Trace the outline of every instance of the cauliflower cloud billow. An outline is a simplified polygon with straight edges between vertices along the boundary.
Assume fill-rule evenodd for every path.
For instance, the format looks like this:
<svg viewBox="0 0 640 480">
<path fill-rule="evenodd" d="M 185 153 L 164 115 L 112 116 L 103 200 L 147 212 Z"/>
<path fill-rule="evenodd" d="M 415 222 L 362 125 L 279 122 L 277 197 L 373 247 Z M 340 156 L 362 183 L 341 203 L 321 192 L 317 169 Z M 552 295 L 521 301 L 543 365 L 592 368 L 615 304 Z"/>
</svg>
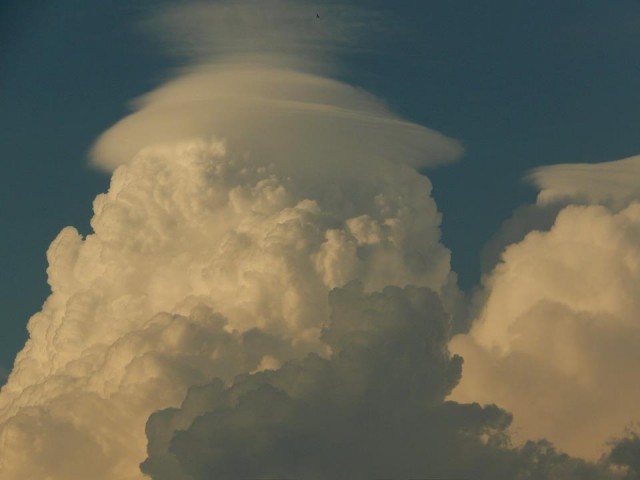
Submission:
<svg viewBox="0 0 640 480">
<path fill-rule="evenodd" d="M 549 202 L 561 202 L 550 208 L 557 213 L 546 230 L 531 232 L 505 249 L 500 262 L 485 279 L 482 306 L 470 332 L 453 338 L 451 348 L 465 357 L 465 376 L 452 398 L 461 401 L 495 402 L 514 414 L 514 437 L 518 439 L 546 437 L 570 454 L 596 459 L 609 450 L 609 444 L 640 420 L 640 323 L 638 319 L 640 283 L 640 208 L 634 188 L 638 180 L 638 156 L 625 160 L 593 165 L 560 165 L 538 170 L 535 177 L 542 189 L 536 208 L 549 212 Z"/>
<path fill-rule="evenodd" d="M 446 347 L 451 325 L 437 295 L 428 289 L 415 287 L 386 287 L 383 291 L 366 294 L 361 284 L 354 282 L 330 292 L 331 317 L 321 336 L 333 352 L 327 359 L 312 353 L 300 360 L 291 360 L 279 368 L 237 377 L 229 385 L 220 380 L 190 388 L 181 406 L 154 413 L 146 426 L 150 454 L 141 469 L 155 480 L 195 480 L 216 478 L 349 479 L 381 478 L 568 479 L 610 478 L 601 468 L 558 454 L 547 442 L 530 442 L 520 449 L 509 449 L 505 430 L 512 416 L 495 406 L 481 407 L 477 404 L 461 404 L 444 400 L 460 378 L 462 358 L 450 355 Z"/>
<path fill-rule="evenodd" d="M 478 478 L 527 474 L 523 478 L 552 478 L 558 470 L 575 479 L 598 468 L 562 456 L 544 444 L 528 444 L 525 449 L 509 449 L 505 431 L 511 416 L 498 408 L 443 401 L 460 378 L 461 358 L 448 355 L 449 319 L 458 297 L 447 251 L 439 242 L 439 215 L 429 194 L 430 182 L 410 166 L 356 155 L 348 168 L 323 172 L 332 182 L 314 190 L 303 161 L 281 163 L 232 142 L 199 139 L 147 147 L 114 172 L 109 192 L 95 198 L 92 234 L 84 238 L 73 228 L 64 228 L 48 250 L 51 297 L 29 323 L 30 337 L 0 395 L 0 474 L 8 480 L 29 478 L 118 480 L 151 477 L 171 479 L 276 475 L 355 478 L 377 474 L 446 475 L 477 473 Z"/>
<path fill-rule="evenodd" d="M 390 281 L 401 285 L 413 283 L 444 291 L 451 282 L 448 252 L 438 243 L 438 217 L 426 179 L 410 168 L 381 168 L 366 171 L 366 181 L 355 185 L 356 177 L 340 174 L 326 195 L 306 199 L 295 185 L 295 171 L 256 161 L 250 153 L 234 151 L 219 141 L 195 140 L 146 149 L 115 171 L 109 192 L 95 199 L 94 233 L 83 239 L 74 228 L 64 228 L 48 250 L 51 297 L 29 323 L 30 337 L 0 395 L 0 433 L 3 479 L 34 478 L 47 474 L 55 478 L 137 478 L 145 450 L 144 425 L 151 411 L 180 403 L 188 386 L 278 365 L 289 359 L 311 351 L 326 351 L 318 335 L 328 315 L 327 295 L 330 289 L 355 277 L 372 290 Z M 52 441 L 59 432 L 65 432 L 65 442 Z M 86 453 L 76 461 L 75 447 Z M 415 264 L 414 257 L 424 257 L 423 264 Z"/>
</svg>

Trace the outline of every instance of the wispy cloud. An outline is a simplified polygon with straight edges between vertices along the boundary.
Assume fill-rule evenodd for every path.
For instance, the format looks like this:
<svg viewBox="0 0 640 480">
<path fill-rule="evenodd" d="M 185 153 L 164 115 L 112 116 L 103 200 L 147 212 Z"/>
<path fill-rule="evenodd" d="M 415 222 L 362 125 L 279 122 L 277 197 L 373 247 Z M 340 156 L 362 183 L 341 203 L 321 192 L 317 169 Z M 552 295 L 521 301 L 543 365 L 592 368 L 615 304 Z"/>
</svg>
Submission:
<svg viewBox="0 0 640 480">
<path fill-rule="evenodd" d="M 208 1 L 193 2 L 178 6 L 170 6 L 145 23 L 147 29 L 157 34 L 166 41 L 169 51 L 198 63 L 237 61 L 292 65 L 298 68 L 332 69 L 337 63 L 337 54 L 369 49 L 387 28 L 380 15 L 373 11 L 335 2 L 327 2 L 319 4 L 281 0 L 253 0 L 237 2 L 227 0 L 218 2 Z"/>
<path fill-rule="evenodd" d="M 533 171 L 526 177 L 540 189 L 538 203 L 548 203 L 568 201 L 590 204 L 603 204 L 615 209 L 619 209 L 640 198 L 640 155 L 624 159 L 604 163 L 588 164 L 563 164 L 540 167 Z"/>
</svg>

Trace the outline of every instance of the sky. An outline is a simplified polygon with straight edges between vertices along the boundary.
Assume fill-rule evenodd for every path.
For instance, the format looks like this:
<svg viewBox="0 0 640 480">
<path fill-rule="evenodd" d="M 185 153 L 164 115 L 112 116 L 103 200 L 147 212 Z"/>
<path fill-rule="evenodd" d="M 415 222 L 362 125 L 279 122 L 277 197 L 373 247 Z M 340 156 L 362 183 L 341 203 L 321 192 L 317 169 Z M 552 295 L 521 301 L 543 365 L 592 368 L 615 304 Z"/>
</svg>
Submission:
<svg viewBox="0 0 640 480">
<path fill-rule="evenodd" d="M 324 3 L 268 2 L 48 1 L 4 2 L 0 8 L 0 131 L 5 180 L 2 191 L 0 375 L 7 376 L 19 351 L 24 350 L 0 399 L 0 434 L 6 453 L 0 463 L 8 478 L 139 478 L 138 464 L 152 478 L 176 479 L 313 473 L 314 478 L 431 474 L 458 475 L 481 471 L 479 479 L 526 473 L 537 478 L 619 478 L 610 461 L 630 467 L 638 435 L 607 447 L 637 419 L 640 330 L 638 323 L 638 169 L 640 5 L 637 1 L 425 1 Z M 73 467 L 54 461 L 74 447 L 87 458 Z M 461 451 L 472 452 L 452 466 L 440 458 Z M 129 439 L 109 425 L 137 425 Z M 28 450 L 36 438 L 46 446 L 39 452 Z M 381 463 L 362 467 L 374 451 Z M 99 408 L 112 413 L 108 419 L 94 417 Z M 551 466 L 533 470 L 541 457 Z"/>
</svg>

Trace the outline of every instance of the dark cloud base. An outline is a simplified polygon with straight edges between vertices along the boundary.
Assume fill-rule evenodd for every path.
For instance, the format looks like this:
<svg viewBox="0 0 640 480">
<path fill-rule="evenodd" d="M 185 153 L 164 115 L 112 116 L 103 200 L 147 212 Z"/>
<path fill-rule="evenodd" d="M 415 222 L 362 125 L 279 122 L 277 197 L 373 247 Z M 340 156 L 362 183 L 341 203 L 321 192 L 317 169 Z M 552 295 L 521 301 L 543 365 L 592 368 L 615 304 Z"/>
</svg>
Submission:
<svg viewBox="0 0 640 480">
<path fill-rule="evenodd" d="M 626 438 L 620 439 L 614 443 L 609 459 L 613 464 L 621 467 L 626 470 L 625 480 L 636 480 L 640 479 L 640 436 L 634 432 L 630 432 Z"/>
<path fill-rule="evenodd" d="M 353 282 L 330 293 L 331 319 L 323 330 L 323 340 L 334 352 L 327 358 L 312 354 L 301 360 L 288 362 L 279 369 L 238 376 L 230 386 L 219 380 L 190 389 L 181 407 L 168 409 L 153 414 L 147 423 L 148 457 L 140 468 L 155 480 L 200 480 L 217 478 L 344 479 L 399 478 L 484 479 L 572 479 L 581 480 L 613 478 L 604 464 L 594 465 L 557 452 L 548 441 L 530 442 L 520 448 L 510 448 L 507 428 L 512 420 L 510 414 L 493 405 L 463 404 L 444 400 L 461 377 L 462 359 L 447 350 L 450 324 L 436 294 L 422 287 L 387 287 L 381 292 L 366 294 L 359 283 Z M 615 449 L 617 462 L 631 465 L 628 452 L 637 447 L 637 443 L 621 444 Z"/>
</svg>

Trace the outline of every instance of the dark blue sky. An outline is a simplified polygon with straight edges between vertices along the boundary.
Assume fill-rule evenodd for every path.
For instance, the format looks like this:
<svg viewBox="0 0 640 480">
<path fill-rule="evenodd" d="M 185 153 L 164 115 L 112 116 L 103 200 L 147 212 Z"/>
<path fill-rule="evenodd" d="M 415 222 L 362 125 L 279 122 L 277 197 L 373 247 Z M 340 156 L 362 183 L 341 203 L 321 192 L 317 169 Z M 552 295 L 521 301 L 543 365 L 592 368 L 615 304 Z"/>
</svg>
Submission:
<svg viewBox="0 0 640 480">
<path fill-rule="evenodd" d="M 444 216 L 443 241 L 453 252 L 453 265 L 466 289 L 478 281 L 480 249 L 517 206 L 534 201 L 535 191 L 520 179 L 530 168 L 546 164 L 613 160 L 640 153 L 640 3 L 636 0 L 498 0 L 396 1 L 360 0 L 352 3 L 382 11 L 390 32 L 372 41 L 373 52 L 343 55 L 339 78 L 377 94 L 402 115 L 460 140 L 467 150 L 460 163 L 430 172 L 436 200 Z M 0 207 L 3 229 L 0 238 L 0 365 L 9 366 L 26 338 L 25 326 L 29 316 L 37 311 L 48 293 L 45 252 L 50 242 L 64 225 L 73 225 L 88 234 L 92 199 L 108 187 L 108 177 L 87 167 L 87 151 L 97 135 L 128 112 L 127 102 L 163 81 L 176 61 L 163 55 L 159 45 L 135 26 L 160 2 L 116 0 L 3 1 L 0 5 L 0 142 L 3 178 Z"/>
</svg>

